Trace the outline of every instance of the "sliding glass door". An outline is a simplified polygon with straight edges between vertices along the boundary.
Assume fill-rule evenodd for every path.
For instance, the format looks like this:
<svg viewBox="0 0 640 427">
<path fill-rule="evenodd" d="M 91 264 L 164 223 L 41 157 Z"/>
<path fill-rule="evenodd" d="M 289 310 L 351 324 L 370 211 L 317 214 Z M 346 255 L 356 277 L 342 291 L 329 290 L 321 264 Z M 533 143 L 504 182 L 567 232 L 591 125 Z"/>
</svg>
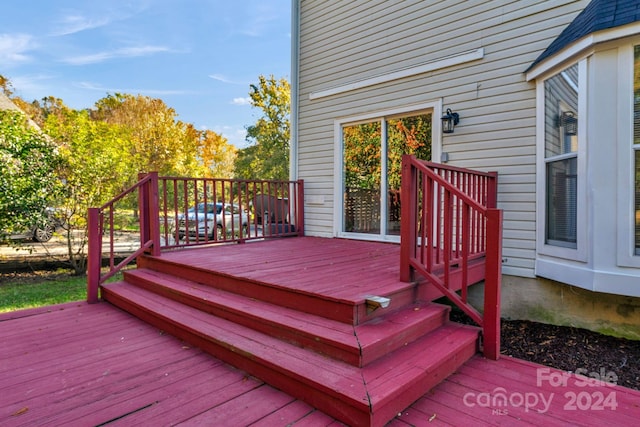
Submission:
<svg viewBox="0 0 640 427">
<path fill-rule="evenodd" d="M 432 112 L 423 112 L 398 116 L 386 117 L 364 122 L 342 125 L 343 166 L 343 195 L 342 232 L 374 236 L 393 239 L 400 234 L 400 212 L 401 160 L 403 154 L 413 154 L 424 160 L 431 160 L 431 142 Z"/>
</svg>

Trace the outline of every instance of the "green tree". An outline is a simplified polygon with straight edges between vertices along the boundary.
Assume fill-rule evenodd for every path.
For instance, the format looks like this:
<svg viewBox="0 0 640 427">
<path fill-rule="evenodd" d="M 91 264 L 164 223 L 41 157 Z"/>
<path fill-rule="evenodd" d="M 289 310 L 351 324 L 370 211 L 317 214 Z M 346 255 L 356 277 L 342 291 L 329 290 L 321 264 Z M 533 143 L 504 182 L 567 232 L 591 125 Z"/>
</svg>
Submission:
<svg viewBox="0 0 640 427">
<path fill-rule="evenodd" d="M 49 114 L 44 125 L 45 132 L 58 142 L 60 154 L 63 158 L 66 166 L 59 174 L 65 183 L 64 197 L 60 206 L 65 217 L 67 246 L 69 261 L 76 274 L 83 274 L 86 269 L 87 227 L 87 214 L 88 208 L 102 205 L 120 192 L 128 185 L 127 146 L 130 140 L 128 130 L 120 126 L 92 120 L 87 110 L 77 111 L 60 104 L 56 114 Z"/>
<path fill-rule="evenodd" d="M 56 173 L 61 164 L 61 158 L 54 143 L 28 122 L 27 117 L 20 111 L 0 111 L 0 239 L 4 232 L 19 232 L 46 221 L 45 209 L 53 204 L 60 192 L 61 185 Z"/>
<path fill-rule="evenodd" d="M 131 140 L 129 151 L 130 176 L 135 177 L 138 172 L 145 172 L 156 171 L 163 175 L 186 174 L 199 171 L 201 164 L 198 159 L 199 134 L 193 127 L 178 120 L 176 112 L 161 100 L 140 95 L 136 96 L 125 94 L 117 94 L 108 96 L 96 102 L 96 109 L 91 111 L 92 119 L 112 124 L 116 124 L 129 129 Z"/>
<path fill-rule="evenodd" d="M 252 107 L 262 110 L 262 115 L 255 124 L 247 128 L 247 141 L 252 144 L 248 147 L 239 151 L 235 166 L 236 176 L 244 178 L 263 179 L 281 179 L 285 180 L 289 178 L 290 102 L 290 83 L 284 78 L 277 80 L 272 76 L 268 78 L 260 75 L 258 85 L 250 85 L 250 96 Z"/>
<path fill-rule="evenodd" d="M 236 147 L 228 143 L 228 140 L 222 136 L 210 130 L 207 130 L 200 133 L 200 142 L 198 152 L 204 168 L 204 174 L 206 177 L 223 178 L 233 178 L 233 173 L 234 163 L 237 153 Z"/>
</svg>

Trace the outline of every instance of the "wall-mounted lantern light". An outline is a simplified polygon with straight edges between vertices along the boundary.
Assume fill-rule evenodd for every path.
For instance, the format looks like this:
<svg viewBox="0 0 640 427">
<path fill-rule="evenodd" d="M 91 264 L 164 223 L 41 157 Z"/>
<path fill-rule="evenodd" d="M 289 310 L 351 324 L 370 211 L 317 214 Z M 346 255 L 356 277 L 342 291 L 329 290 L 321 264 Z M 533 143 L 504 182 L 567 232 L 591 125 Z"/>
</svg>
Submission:
<svg viewBox="0 0 640 427">
<path fill-rule="evenodd" d="M 571 111 L 562 111 L 560 119 L 560 124 L 564 129 L 565 135 L 577 135 L 577 130 L 578 120 L 575 116 L 575 113 Z"/>
<path fill-rule="evenodd" d="M 459 124 L 459 114 L 454 112 L 448 108 L 445 114 L 441 117 L 442 123 L 442 133 L 453 133 L 455 125 Z"/>
</svg>

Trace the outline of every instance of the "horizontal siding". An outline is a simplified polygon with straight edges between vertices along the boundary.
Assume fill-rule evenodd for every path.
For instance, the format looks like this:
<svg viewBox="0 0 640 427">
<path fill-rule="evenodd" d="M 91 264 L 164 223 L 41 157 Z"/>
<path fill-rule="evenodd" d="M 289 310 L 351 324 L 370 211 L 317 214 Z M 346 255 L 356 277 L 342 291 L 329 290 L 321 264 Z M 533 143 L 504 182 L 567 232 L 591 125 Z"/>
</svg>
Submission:
<svg viewBox="0 0 640 427">
<path fill-rule="evenodd" d="M 305 191 L 308 196 L 324 196 L 324 204 L 308 204 L 305 208 L 307 234 L 329 236 L 333 231 L 334 168 L 335 148 L 334 121 L 442 98 L 444 108 L 450 107 L 460 114 L 461 120 L 454 133 L 443 138 L 442 151 L 449 153 L 450 164 L 482 170 L 494 170 L 499 172 L 499 205 L 504 211 L 504 243 L 505 273 L 532 276 L 535 256 L 535 105 L 535 84 L 525 81 L 524 71 L 588 2 L 567 0 L 547 1 L 449 1 L 433 2 L 410 0 L 401 2 L 377 0 L 336 1 L 306 0 L 300 3 L 298 158 L 299 177 L 306 180 Z M 342 86 L 373 77 L 412 67 L 477 48 L 484 48 L 484 59 L 313 100 L 308 99 L 310 93 Z"/>
</svg>

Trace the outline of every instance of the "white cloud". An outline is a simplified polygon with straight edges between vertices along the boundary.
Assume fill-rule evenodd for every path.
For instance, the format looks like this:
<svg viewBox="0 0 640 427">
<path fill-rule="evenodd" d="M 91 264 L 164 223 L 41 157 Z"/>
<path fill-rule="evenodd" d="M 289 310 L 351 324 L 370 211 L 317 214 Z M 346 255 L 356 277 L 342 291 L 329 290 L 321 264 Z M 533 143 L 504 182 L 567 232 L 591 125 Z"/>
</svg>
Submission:
<svg viewBox="0 0 640 427">
<path fill-rule="evenodd" d="M 101 85 L 89 82 L 76 82 L 74 85 L 80 88 L 94 91 L 98 91 L 106 93 L 140 94 L 149 96 L 178 95 L 194 94 L 194 92 L 179 90 L 152 89 L 118 88 L 107 88 Z"/>
<path fill-rule="evenodd" d="M 61 36 L 68 35 L 104 26 L 110 23 L 110 19 L 107 17 L 103 17 L 98 19 L 94 19 L 84 16 L 75 14 L 73 15 L 68 15 L 62 18 L 57 24 L 57 28 L 53 31 L 52 36 Z"/>
<path fill-rule="evenodd" d="M 61 17 L 57 19 L 53 18 L 53 24 L 55 28 L 50 35 L 53 36 L 64 36 L 73 34 L 106 26 L 116 21 L 121 21 L 129 18 L 147 9 L 151 4 L 147 1 L 142 1 L 138 0 L 137 2 L 121 3 L 123 2 L 87 2 L 79 6 L 87 9 L 82 11 L 69 11 Z"/>
<path fill-rule="evenodd" d="M 32 36 L 27 34 L 0 34 L 0 63 L 4 67 L 6 67 L 17 63 L 29 61 L 31 59 L 27 52 L 34 49 L 35 47 Z"/>
<path fill-rule="evenodd" d="M 208 76 L 214 80 L 227 84 L 238 85 L 249 85 L 247 84 L 249 83 L 240 81 L 234 80 L 232 80 L 221 74 L 212 74 Z"/>
<path fill-rule="evenodd" d="M 249 97 L 236 97 L 238 98 L 234 98 L 231 103 L 234 105 L 240 106 L 251 105 L 251 98 Z"/>
<path fill-rule="evenodd" d="M 169 48 L 161 46 L 150 46 L 139 46 L 123 48 L 110 51 L 101 52 L 92 54 L 69 57 L 62 59 L 63 62 L 73 65 L 82 65 L 103 62 L 110 59 L 117 58 L 127 58 L 144 56 L 148 56 L 153 54 L 172 51 Z"/>
</svg>

